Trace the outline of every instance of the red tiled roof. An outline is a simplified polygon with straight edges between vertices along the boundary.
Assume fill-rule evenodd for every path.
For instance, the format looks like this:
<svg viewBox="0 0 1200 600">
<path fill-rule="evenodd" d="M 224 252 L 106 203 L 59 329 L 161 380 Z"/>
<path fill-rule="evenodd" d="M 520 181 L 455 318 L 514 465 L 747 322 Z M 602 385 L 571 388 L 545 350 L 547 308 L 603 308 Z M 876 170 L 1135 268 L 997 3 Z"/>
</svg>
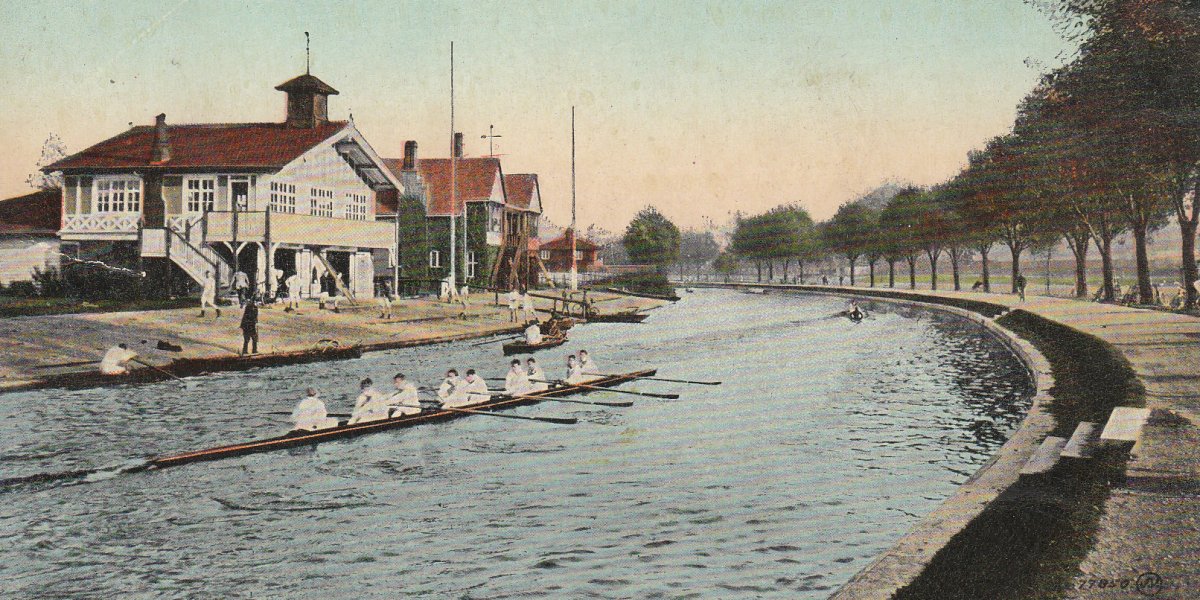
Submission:
<svg viewBox="0 0 1200 600">
<path fill-rule="evenodd" d="M 61 223 L 61 189 L 54 188 L 49 190 L 40 190 L 29 194 L 0 201 L 0 233 L 17 233 L 52 234 L 58 231 Z"/>
<path fill-rule="evenodd" d="M 540 248 L 544 250 L 570 250 L 571 244 L 569 238 L 571 232 L 569 228 L 566 233 L 550 241 L 542 243 Z M 598 245 L 582 237 L 576 238 L 576 249 L 585 251 L 599 249 Z"/>
<path fill-rule="evenodd" d="M 537 174 L 511 174 L 504 176 L 504 184 L 508 204 L 515 208 L 523 210 L 530 210 L 534 196 L 538 186 Z"/>
<path fill-rule="evenodd" d="M 454 211 L 455 216 L 461 214 L 464 203 L 484 201 L 489 198 L 497 176 L 501 171 L 499 158 L 461 158 L 456 161 L 457 189 L 456 195 L 458 204 Z M 417 169 L 425 182 L 428 193 L 427 216 L 449 216 L 451 212 L 451 161 L 447 157 L 437 159 L 417 159 Z"/>
<path fill-rule="evenodd" d="M 188 168 L 211 167 L 252 168 L 280 168 L 345 127 L 346 121 L 322 123 L 312 128 L 297 128 L 277 123 L 167 125 L 172 160 L 162 163 L 152 163 L 152 157 L 155 135 L 155 126 L 138 126 L 43 168 L 46 172 L 79 169 Z"/>
</svg>

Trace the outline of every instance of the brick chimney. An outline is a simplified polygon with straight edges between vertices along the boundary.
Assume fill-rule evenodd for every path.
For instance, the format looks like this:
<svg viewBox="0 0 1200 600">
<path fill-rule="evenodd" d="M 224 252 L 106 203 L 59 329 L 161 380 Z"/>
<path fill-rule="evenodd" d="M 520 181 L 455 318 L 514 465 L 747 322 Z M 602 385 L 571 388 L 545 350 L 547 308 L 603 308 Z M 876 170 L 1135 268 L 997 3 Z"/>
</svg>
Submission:
<svg viewBox="0 0 1200 600">
<path fill-rule="evenodd" d="M 417 150 L 417 142 L 414 140 L 410 140 L 405 142 L 402 170 L 409 171 L 415 170 L 416 166 Z"/>
<path fill-rule="evenodd" d="M 166 122 L 166 114 L 156 115 L 154 144 L 152 154 L 152 163 L 162 163 L 170 161 L 171 157 L 171 150 Z"/>
<path fill-rule="evenodd" d="M 454 135 L 453 150 L 453 154 L 455 158 L 463 158 L 463 134 L 460 132 L 456 132 Z"/>
</svg>

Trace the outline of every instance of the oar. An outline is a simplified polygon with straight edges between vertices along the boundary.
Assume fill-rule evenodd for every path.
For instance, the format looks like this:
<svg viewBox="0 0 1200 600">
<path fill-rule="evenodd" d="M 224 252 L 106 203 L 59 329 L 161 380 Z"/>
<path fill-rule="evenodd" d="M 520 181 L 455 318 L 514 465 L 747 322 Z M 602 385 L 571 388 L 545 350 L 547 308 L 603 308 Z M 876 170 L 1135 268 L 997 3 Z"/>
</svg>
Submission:
<svg viewBox="0 0 1200 600">
<path fill-rule="evenodd" d="M 327 418 L 348 418 L 352 416 L 351 413 L 326 413 Z M 265 414 L 274 415 L 281 415 L 288 416 L 292 415 L 292 412 L 278 411 L 272 411 Z"/>
<path fill-rule="evenodd" d="M 721 381 L 698 381 L 663 378 L 647 376 L 610 375 L 609 374 L 593 373 L 587 372 L 586 375 L 609 377 L 627 377 L 639 379 L 644 379 L 658 381 L 714 386 L 723 384 Z"/>
<path fill-rule="evenodd" d="M 587 401 L 581 400 L 536 396 L 532 396 L 517 394 L 508 394 L 502 391 L 494 390 L 497 395 L 518 399 L 525 399 L 539 401 L 548 401 L 606 406 L 615 407 L 629 407 L 633 405 L 633 401 L 622 402 Z"/>
<path fill-rule="evenodd" d="M 100 360 L 88 360 L 84 361 L 79 361 L 67 362 L 35 366 L 34 369 L 46 369 L 59 368 L 97 364 L 101 362 Z"/>
<path fill-rule="evenodd" d="M 135 357 L 131 359 L 133 361 L 143 365 L 168 376 L 178 381 L 187 383 L 184 379 L 166 370 L 154 365 Z"/>
<path fill-rule="evenodd" d="M 539 417 L 516 415 L 485 411 L 481 411 L 462 408 L 457 408 L 442 406 L 441 410 L 471 414 L 479 414 L 505 418 L 527 420 L 538 421 L 557 424 L 575 424 L 579 421 L 573 417 L 562 418 L 554 417 Z"/>
<path fill-rule="evenodd" d="M 677 399 L 681 396 L 677 394 L 663 394 L 644 392 L 639 392 L 629 391 L 605 387 L 595 386 L 577 383 L 565 383 L 566 386 L 576 387 L 585 389 L 618 393 L 651 397 L 669 399 Z M 529 380 L 538 383 L 559 383 L 555 382 L 531 379 Z"/>
</svg>

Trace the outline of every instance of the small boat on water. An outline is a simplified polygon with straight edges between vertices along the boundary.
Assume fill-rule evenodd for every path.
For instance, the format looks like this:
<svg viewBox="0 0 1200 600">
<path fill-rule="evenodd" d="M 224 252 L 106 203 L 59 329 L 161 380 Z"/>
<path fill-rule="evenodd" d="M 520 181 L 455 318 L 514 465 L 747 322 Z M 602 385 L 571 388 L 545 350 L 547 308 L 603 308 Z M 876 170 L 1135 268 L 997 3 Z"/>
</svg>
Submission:
<svg viewBox="0 0 1200 600">
<path fill-rule="evenodd" d="M 543 338 L 542 342 L 535 344 L 530 344 L 524 341 L 516 341 L 507 343 L 503 345 L 503 352 L 505 356 L 516 354 L 526 354 L 547 348 L 551 348 L 563 345 L 568 340 L 565 336 Z"/>
<path fill-rule="evenodd" d="M 318 444 L 324 442 L 432 423 L 470 416 L 469 412 L 434 409 L 414 415 L 401 416 L 383 420 L 335 427 L 312 432 L 293 432 L 280 436 L 179 454 L 159 456 L 150 460 L 137 470 L 153 468 L 164 468 L 186 464 Z M 589 391 L 576 385 L 564 384 L 541 392 L 533 392 L 521 397 L 497 396 L 487 402 L 469 406 L 469 410 L 491 412 L 539 402 L 539 398 L 556 398 Z M 587 381 L 588 387 L 611 387 L 643 377 L 653 377 L 658 369 L 648 369 L 624 374 L 607 376 Z"/>
</svg>

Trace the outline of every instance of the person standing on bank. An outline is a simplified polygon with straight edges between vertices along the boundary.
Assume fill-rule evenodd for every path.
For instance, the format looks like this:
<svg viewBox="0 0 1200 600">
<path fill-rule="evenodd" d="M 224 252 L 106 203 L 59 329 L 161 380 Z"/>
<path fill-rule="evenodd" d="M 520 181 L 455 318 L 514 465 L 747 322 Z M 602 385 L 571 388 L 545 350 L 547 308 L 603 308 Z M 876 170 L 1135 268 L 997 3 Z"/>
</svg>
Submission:
<svg viewBox="0 0 1200 600">
<path fill-rule="evenodd" d="M 244 307 L 249 296 L 250 285 L 248 276 L 243 270 L 239 270 L 235 273 L 233 281 L 235 290 L 238 298 L 239 307 Z"/>
<path fill-rule="evenodd" d="M 294 272 L 286 279 L 284 284 L 287 288 L 287 304 L 284 312 L 293 312 L 298 310 L 300 306 L 300 296 L 301 278 L 298 272 Z"/>
<path fill-rule="evenodd" d="M 1024 302 L 1026 298 L 1026 291 L 1027 281 L 1023 274 L 1018 274 L 1016 280 L 1017 291 L 1018 291 L 1020 297 L 1020 301 Z"/>
<path fill-rule="evenodd" d="M 217 319 L 220 317 L 221 312 L 216 303 L 217 283 L 212 271 L 206 271 L 204 277 L 202 284 L 201 297 L 201 310 L 199 316 L 204 318 L 206 311 L 206 307 L 210 306 L 215 310 Z"/>
<path fill-rule="evenodd" d="M 259 335 L 257 329 L 259 311 L 256 297 L 251 297 L 246 303 L 241 320 L 240 325 L 243 335 L 243 345 L 241 351 L 242 356 L 246 354 L 248 347 L 251 347 L 251 354 L 258 354 L 258 347 Z"/>
<path fill-rule="evenodd" d="M 519 308 L 520 298 L 519 293 L 515 287 L 507 292 L 506 297 L 507 305 L 509 313 L 509 322 L 516 322 L 517 318 L 517 313 Z"/>
</svg>

